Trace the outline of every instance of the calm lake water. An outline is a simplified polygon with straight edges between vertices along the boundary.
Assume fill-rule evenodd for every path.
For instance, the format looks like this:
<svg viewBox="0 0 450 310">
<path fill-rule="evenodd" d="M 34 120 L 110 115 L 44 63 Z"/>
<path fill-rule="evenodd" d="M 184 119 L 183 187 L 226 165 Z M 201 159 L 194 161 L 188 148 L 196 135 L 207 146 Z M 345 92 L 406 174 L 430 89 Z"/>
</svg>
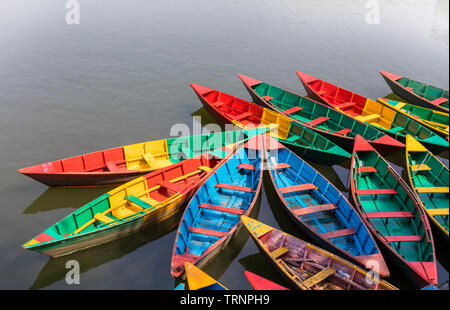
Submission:
<svg viewBox="0 0 450 310">
<path fill-rule="evenodd" d="M 0 195 L 2 203 L 0 210 L 0 289 L 173 289 L 175 281 L 170 277 L 170 260 L 178 219 L 119 241 L 60 259 L 53 259 L 21 248 L 22 244 L 52 224 L 111 188 L 49 188 L 17 173 L 17 169 L 30 165 L 116 146 L 169 137 L 172 125 L 179 123 L 193 127 L 193 115 L 201 115 L 203 124 L 213 121 L 204 111 L 188 84 L 194 81 L 250 100 L 250 98 L 236 74 L 242 73 L 306 95 L 294 72 L 301 70 L 375 99 L 391 92 L 377 71 L 384 70 L 419 79 L 448 89 L 449 81 L 449 5 L 447 0 L 379 0 L 379 24 L 367 24 L 366 17 L 370 10 L 365 5 L 374 1 L 326 0 L 164 0 L 80 1 L 80 25 L 66 25 L 65 0 L 44 1 L 4 0 L 0 3 Z M 281 281 L 247 235 L 238 237 L 206 270 L 231 289 L 251 289 L 242 272 L 250 270 L 276 281 Z M 258 218 L 266 223 L 303 237 L 274 201 L 270 185 L 266 181 Z M 348 191 L 348 161 L 333 167 L 316 167 L 344 192 Z M 439 262 L 439 283 L 448 281 L 449 244 L 437 242 L 436 249 Z M 80 284 L 70 286 L 65 283 L 66 262 L 71 259 L 79 260 L 81 269 Z M 414 288 L 398 269 L 388 261 L 393 276 L 387 280 L 404 289 Z M 401 170 L 403 154 L 394 154 L 390 159 Z"/>
</svg>

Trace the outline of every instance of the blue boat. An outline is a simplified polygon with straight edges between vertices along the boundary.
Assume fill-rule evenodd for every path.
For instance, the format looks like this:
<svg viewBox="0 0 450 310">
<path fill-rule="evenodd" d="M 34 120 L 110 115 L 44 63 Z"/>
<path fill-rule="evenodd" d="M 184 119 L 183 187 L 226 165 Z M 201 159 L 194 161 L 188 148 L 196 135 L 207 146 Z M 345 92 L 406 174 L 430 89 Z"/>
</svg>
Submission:
<svg viewBox="0 0 450 310">
<path fill-rule="evenodd" d="M 377 272 L 383 277 L 389 276 L 389 271 L 384 259 L 377 245 L 365 224 L 357 212 L 340 191 L 335 188 L 328 180 L 294 153 L 272 138 L 266 135 L 265 145 L 270 177 L 281 204 L 298 226 L 323 247 L 366 268 L 372 269 Z"/>
<path fill-rule="evenodd" d="M 254 215 L 257 210 L 256 206 L 259 202 L 262 180 L 262 157 L 263 153 L 262 146 L 263 142 L 261 134 L 250 140 L 242 146 L 236 148 L 234 154 L 229 154 L 222 164 L 205 182 L 193 196 L 184 213 L 177 232 L 172 256 L 171 273 L 174 278 L 185 277 L 185 263 L 189 262 L 200 268 L 217 255 L 228 243 L 242 227 L 240 220 L 240 215 Z"/>
</svg>

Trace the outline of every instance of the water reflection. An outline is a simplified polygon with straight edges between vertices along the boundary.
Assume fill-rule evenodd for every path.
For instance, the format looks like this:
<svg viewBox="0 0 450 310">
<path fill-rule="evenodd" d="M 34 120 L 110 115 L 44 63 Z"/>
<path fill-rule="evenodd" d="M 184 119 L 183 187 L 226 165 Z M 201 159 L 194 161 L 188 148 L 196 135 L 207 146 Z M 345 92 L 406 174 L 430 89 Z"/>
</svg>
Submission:
<svg viewBox="0 0 450 310">
<path fill-rule="evenodd" d="M 23 214 L 31 214 L 41 212 L 49 211 L 62 208 L 76 208 L 80 207 L 99 196 L 112 189 L 114 187 L 108 186 L 103 186 L 99 187 L 72 187 L 68 188 L 60 187 L 49 188 L 31 203 L 23 212 Z"/>
<path fill-rule="evenodd" d="M 431 29 L 431 33 L 430 37 L 438 40 L 442 42 L 447 44 L 448 49 L 449 37 L 449 0 L 436 0 L 434 12 L 433 21 Z"/>
<path fill-rule="evenodd" d="M 177 228 L 182 215 L 180 212 L 167 220 L 149 227 L 141 231 L 126 237 L 122 239 L 111 242 L 89 249 L 58 258 L 50 258 L 39 274 L 35 281 L 29 289 L 41 289 L 65 278 L 66 274 L 68 270 L 65 266 L 68 260 L 75 260 L 79 262 L 80 268 L 80 273 L 86 272 L 92 269 L 121 258 L 143 246 L 153 241 L 157 240 L 171 232 Z"/>
</svg>

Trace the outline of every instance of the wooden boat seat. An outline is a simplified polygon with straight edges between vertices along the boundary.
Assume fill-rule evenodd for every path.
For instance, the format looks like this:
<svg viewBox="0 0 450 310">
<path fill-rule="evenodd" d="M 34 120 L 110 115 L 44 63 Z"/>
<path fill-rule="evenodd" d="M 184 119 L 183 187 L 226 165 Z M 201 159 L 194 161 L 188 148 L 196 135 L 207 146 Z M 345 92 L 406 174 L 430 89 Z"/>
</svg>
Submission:
<svg viewBox="0 0 450 310">
<path fill-rule="evenodd" d="M 265 100 L 270 101 L 275 98 L 272 97 L 270 96 L 262 96 L 261 98 Z"/>
<path fill-rule="evenodd" d="M 252 115 L 252 113 L 250 112 L 246 112 L 242 113 L 238 115 L 234 116 L 234 120 L 240 121 L 245 118 Z"/>
<path fill-rule="evenodd" d="M 413 89 L 412 87 L 406 87 L 404 88 L 410 91 L 414 90 Z"/>
<path fill-rule="evenodd" d="M 192 233 L 200 234 L 205 235 L 221 238 L 226 235 L 226 232 L 213 230 L 203 228 L 195 227 L 189 227 L 189 231 Z"/>
<path fill-rule="evenodd" d="M 355 229 L 353 228 L 347 228 L 349 229 L 345 229 L 333 231 L 321 234 L 322 237 L 326 239 L 338 238 L 339 237 L 347 236 L 355 234 Z"/>
<path fill-rule="evenodd" d="M 113 219 L 101 213 L 98 213 L 94 215 L 94 218 L 99 221 L 103 223 L 110 223 L 114 221 Z"/>
<path fill-rule="evenodd" d="M 277 170 L 289 168 L 292 167 L 287 163 L 282 163 L 275 165 L 273 168 L 273 170 Z"/>
<path fill-rule="evenodd" d="M 200 169 L 200 170 L 205 172 L 209 172 L 213 169 L 212 168 L 205 166 L 199 166 L 198 169 Z"/>
<path fill-rule="evenodd" d="M 343 129 L 338 131 L 335 133 L 345 135 L 349 133 L 350 131 L 351 133 L 351 129 L 347 128 L 345 128 Z"/>
<path fill-rule="evenodd" d="M 127 200 L 140 207 L 145 209 L 153 207 L 152 206 L 152 205 L 143 200 L 140 199 L 132 195 L 130 195 L 125 197 Z"/>
<path fill-rule="evenodd" d="M 376 173 L 377 171 L 378 170 L 374 167 L 368 166 L 362 166 L 364 167 L 359 167 L 359 172 L 364 173 Z"/>
<path fill-rule="evenodd" d="M 297 106 L 290 108 L 286 110 L 284 110 L 284 113 L 289 114 L 297 112 L 302 110 L 304 108 Z"/>
<path fill-rule="evenodd" d="M 342 103 L 335 106 L 335 108 L 342 109 L 340 110 L 351 107 L 357 104 L 354 102 L 344 102 L 346 103 Z"/>
<path fill-rule="evenodd" d="M 324 204 L 322 205 L 317 205 L 304 208 L 297 209 L 293 210 L 293 213 L 297 216 L 301 216 L 314 213 L 326 211 L 331 210 L 333 210 L 337 208 L 337 206 L 333 204 Z"/>
<path fill-rule="evenodd" d="M 404 131 L 404 128 L 400 126 L 398 126 L 396 127 L 391 128 L 388 130 L 390 133 L 394 133 L 394 134 L 402 131 L 403 129 Z"/>
<path fill-rule="evenodd" d="M 415 164 L 417 165 L 412 165 L 411 167 L 412 171 L 416 172 L 417 171 L 428 171 L 432 170 L 428 165 L 424 164 L 418 164 L 420 165 Z"/>
<path fill-rule="evenodd" d="M 449 193 L 449 187 L 416 187 L 417 192 L 420 193 Z"/>
<path fill-rule="evenodd" d="M 302 283 L 307 287 L 310 288 L 319 283 L 323 281 L 330 276 L 336 273 L 336 271 L 334 268 L 328 267 L 327 267 L 309 278 Z"/>
<path fill-rule="evenodd" d="M 368 115 L 362 116 L 357 116 L 356 119 L 362 122 L 369 122 L 374 121 L 380 118 L 381 116 L 378 114 L 374 114 L 376 113 Z"/>
<path fill-rule="evenodd" d="M 413 235 L 411 236 L 384 236 L 384 237 L 387 241 L 388 242 L 417 242 L 421 241 L 422 237 L 422 236 Z"/>
<path fill-rule="evenodd" d="M 414 216 L 412 212 L 406 211 L 398 211 L 394 212 L 371 212 L 365 213 L 367 217 L 372 219 L 379 218 L 414 218 Z"/>
<path fill-rule="evenodd" d="M 157 161 L 151 153 L 146 153 L 148 154 L 142 154 L 142 156 L 149 167 L 153 169 L 157 169 L 161 168 L 166 167 L 172 164 L 172 163 L 170 160 L 166 159 L 158 159 Z"/>
<path fill-rule="evenodd" d="M 303 191 L 316 190 L 318 189 L 316 185 L 309 183 L 305 184 L 298 185 L 285 187 L 279 189 L 282 194 L 290 193 L 299 191 Z"/>
<path fill-rule="evenodd" d="M 327 91 L 323 90 L 319 90 L 315 92 L 317 93 L 317 95 L 321 96 L 327 94 Z"/>
<path fill-rule="evenodd" d="M 361 190 L 357 190 L 357 194 L 360 195 L 390 195 L 397 194 L 397 191 L 394 189 L 359 189 Z"/>
<path fill-rule="evenodd" d="M 217 211 L 229 213 L 234 214 L 243 215 L 245 212 L 245 210 L 240 209 L 236 208 L 232 208 L 221 206 L 203 203 L 199 205 L 199 208 L 207 209 Z"/>
<path fill-rule="evenodd" d="M 287 139 L 283 139 L 289 142 L 295 142 L 300 139 L 299 136 L 295 135 L 290 135 L 292 136 L 285 138 Z"/>
<path fill-rule="evenodd" d="M 253 165 L 245 163 L 242 163 L 237 166 L 238 169 L 242 169 L 251 171 L 255 171 L 256 168 Z"/>
<path fill-rule="evenodd" d="M 432 101 L 430 101 L 434 104 L 439 105 L 448 101 L 449 99 L 442 97 L 440 98 L 438 98 Z"/>
<path fill-rule="evenodd" d="M 289 249 L 285 247 L 281 247 L 276 249 L 270 253 L 271 257 L 276 260 L 277 259 L 288 252 L 289 250 Z"/>
<path fill-rule="evenodd" d="M 320 117 L 318 118 L 305 123 L 305 125 L 314 126 L 318 125 L 329 120 L 331 118 L 327 117 Z"/>
<path fill-rule="evenodd" d="M 123 170 L 123 169 L 118 167 L 114 161 L 110 161 L 106 162 L 106 167 L 108 171 L 113 172 L 118 172 Z"/>
<path fill-rule="evenodd" d="M 449 215 L 449 208 L 439 208 L 437 209 L 427 209 L 428 214 L 431 216 L 436 216 Z"/>
<path fill-rule="evenodd" d="M 249 187 L 237 186 L 238 185 L 228 184 L 219 183 L 215 186 L 216 188 L 227 189 L 232 190 L 245 192 L 252 193 L 255 191 L 255 190 Z"/>
<path fill-rule="evenodd" d="M 183 188 L 178 186 L 175 184 L 168 181 L 160 181 L 156 184 L 159 185 L 161 187 L 176 193 L 180 192 Z"/>
</svg>

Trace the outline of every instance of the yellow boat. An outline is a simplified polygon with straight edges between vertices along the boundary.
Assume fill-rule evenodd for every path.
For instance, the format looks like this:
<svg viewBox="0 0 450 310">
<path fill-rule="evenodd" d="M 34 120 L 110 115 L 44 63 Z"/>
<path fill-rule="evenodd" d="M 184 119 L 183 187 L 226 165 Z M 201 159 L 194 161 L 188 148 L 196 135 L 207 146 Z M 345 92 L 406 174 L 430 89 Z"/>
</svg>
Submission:
<svg viewBox="0 0 450 310">
<path fill-rule="evenodd" d="M 448 239 L 449 237 L 449 169 L 421 144 L 411 136 L 407 134 L 406 141 L 406 161 L 409 181 L 412 188 L 417 195 L 423 208 L 426 212 L 430 220 L 437 226 L 444 236 Z"/>
<path fill-rule="evenodd" d="M 378 102 L 379 102 L 388 107 L 393 109 L 398 112 L 402 114 L 415 119 L 419 123 L 427 127 L 437 133 L 443 136 L 449 136 L 449 114 L 447 113 L 434 110 L 419 106 L 417 106 L 404 102 L 400 102 L 384 98 L 378 98 Z"/>
</svg>

